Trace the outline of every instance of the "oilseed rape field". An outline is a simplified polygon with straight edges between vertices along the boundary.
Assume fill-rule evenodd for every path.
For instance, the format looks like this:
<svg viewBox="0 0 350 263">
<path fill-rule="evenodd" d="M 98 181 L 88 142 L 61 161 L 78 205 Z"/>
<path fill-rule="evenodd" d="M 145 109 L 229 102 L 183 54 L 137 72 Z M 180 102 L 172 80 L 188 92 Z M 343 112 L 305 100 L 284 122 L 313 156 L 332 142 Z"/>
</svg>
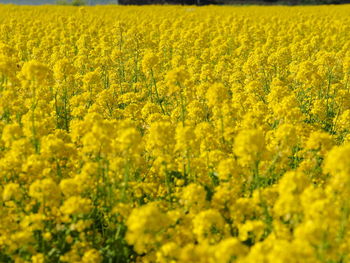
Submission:
<svg viewBox="0 0 350 263">
<path fill-rule="evenodd" d="M 227 263 L 343 263 L 350 261 L 350 6 L 259 7 L 255 6 L 227 7 L 146 6 L 142 7 L 99 6 L 95 7 L 26 6 L 0 5 L 0 262 L 33 263 L 53 262 L 114 263 L 134 262 Z"/>
</svg>

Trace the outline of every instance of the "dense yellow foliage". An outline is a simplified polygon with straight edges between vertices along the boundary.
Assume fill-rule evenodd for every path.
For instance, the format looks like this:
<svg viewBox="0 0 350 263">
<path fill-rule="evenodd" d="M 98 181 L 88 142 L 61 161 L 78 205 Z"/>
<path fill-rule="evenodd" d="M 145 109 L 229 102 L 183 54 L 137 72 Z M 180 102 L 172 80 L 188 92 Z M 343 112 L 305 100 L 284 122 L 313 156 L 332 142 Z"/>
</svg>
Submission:
<svg viewBox="0 0 350 263">
<path fill-rule="evenodd" d="M 301 262 L 350 262 L 350 6 L 306 7 L 84 7 L 22 7 L 1 5 L 0 13 L 0 262 L 182 262 L 294 263 Z"/>
</svg>

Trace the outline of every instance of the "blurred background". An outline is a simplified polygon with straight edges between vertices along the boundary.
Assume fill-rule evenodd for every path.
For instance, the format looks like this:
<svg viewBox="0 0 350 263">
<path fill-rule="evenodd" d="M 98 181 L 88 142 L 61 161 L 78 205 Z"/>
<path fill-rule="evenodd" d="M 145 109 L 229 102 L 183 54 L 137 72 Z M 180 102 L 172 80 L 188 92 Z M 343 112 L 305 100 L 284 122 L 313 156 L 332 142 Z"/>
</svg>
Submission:
<svg viewBox="0 0 350 263">
<path fill-rule="evenodd" d="M 87 5 L 110 4 L 134 5 L 155 4 L 171 4 L 194 5 L 206 5 L 210 4 L 227 5 L 271 5 L 275 4 L 286 5 L 303 5 L 326 4 L 341 4 L 350 3 L 350 0 L 0 0 L 0 3 L 10 4 L 31 5 L 51 4 L 66 5 L 80 6 Z"/>
</svg>

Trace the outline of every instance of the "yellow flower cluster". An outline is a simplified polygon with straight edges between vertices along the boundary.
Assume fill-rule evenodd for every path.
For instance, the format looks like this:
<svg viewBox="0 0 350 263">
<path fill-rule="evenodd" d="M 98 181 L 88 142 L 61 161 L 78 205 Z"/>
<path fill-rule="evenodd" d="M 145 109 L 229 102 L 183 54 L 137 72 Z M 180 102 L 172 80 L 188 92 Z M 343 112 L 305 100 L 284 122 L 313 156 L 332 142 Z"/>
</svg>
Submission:
<svg viewBox="0 0 350 263">
<path fill-rule="evenodd" d="M 283 262 L 338 263 L 350 260 L 350 6 L 284 7 L 184 7 L 177 6 L 123 7 L 116 6 L 82 7 L 61 7 L 57 6 L 23 7 L 0 4 L 0 262 L 72 262 L 155 262 L 204 263 L 225 262 L 250 263 Z"/>
</svg>

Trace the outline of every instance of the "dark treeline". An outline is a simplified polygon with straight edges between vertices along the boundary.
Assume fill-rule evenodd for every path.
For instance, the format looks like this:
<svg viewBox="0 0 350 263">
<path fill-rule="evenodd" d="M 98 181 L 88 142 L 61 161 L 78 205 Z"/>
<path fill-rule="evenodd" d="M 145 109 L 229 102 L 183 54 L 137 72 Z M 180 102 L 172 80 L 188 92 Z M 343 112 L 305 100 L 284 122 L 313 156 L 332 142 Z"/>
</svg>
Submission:
<svg viewBox="0 0 350 263">
<path fill-rule="evenodd" d="M 172 4 L 195 5 L 206 5 L 210 4 L 227 5 L 242 5 L 246 4 L 267 5 L 275 4 L 296 5 L 302 5 L 325 4 L 341 4 L 350 3 L 350 0 L 119 0 L 119 4 L 131 5 L 154 4 Z"/>
<path fill-rule="evenodd" d="M 134 5 L 157 4 L 171 4 L 194 5 L 205 5 L 209 4 L 228 5 L 235 5 L 254 4 L 261 5 L 276 4 L 297 5 L 320 4 L 339 4 L 350 3 L 350 0 L 0 0 L 0 3 L 10 4 L 31 5 L 51 4 L 68 5 L 74 5 L 78 6 L 83 5 L 111 4 Z"/>
<path fill-rule="evenodd" d="M 1 3 L 5 4 L 9 4 L 28 5 L 38 5 L 49 4 L 68 5 L 88 5 L 109 4 L 117 4 L 120 2 L 117 0 L 0 0 L 0 5 Z M 142 1 L 143 0 L 139 1 L 142 2 Z"/>
</svg>

